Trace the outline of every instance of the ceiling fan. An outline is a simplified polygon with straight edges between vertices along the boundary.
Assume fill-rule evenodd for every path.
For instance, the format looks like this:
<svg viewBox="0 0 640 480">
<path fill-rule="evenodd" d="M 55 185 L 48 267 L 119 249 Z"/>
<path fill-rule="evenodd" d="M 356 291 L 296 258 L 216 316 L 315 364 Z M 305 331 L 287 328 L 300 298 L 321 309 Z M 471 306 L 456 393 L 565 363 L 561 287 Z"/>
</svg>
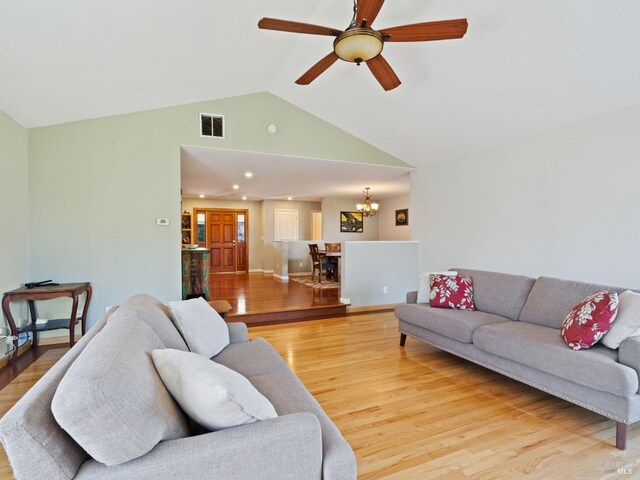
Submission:
<svg viewBox="0 0 640 480">
<path fill-rule="evenodd" d="M 258 24 L 258 28 L 298 33 L 334 36 L 333 51 L 319 61 L 295 82 L 301 85 L 308 85 L 339 59 L 358 64 L 365 61 L 374 76 L 386 91 L 397 88 L 401 83 L 394 71 L 381 54 L 385 42 L 415 42 L 463 38 L 468 26 L 467 19 L 460 19 L 420 23 L 376 30 L 371 27 L 385 0 L 354 0 L 354 13 L 352 21 L 346 30 L 342 30 L 294 21 L 266 18 L 261 19 Z"/>
</svg>

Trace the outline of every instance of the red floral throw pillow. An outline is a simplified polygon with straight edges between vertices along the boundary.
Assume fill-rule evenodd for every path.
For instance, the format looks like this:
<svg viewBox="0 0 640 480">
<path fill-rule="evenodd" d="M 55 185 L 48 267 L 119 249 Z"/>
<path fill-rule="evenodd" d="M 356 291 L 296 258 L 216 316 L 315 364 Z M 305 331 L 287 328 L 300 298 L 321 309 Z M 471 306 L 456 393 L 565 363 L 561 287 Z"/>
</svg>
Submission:
<svg viewBox="0 0 640 480">
<path fill-rule="evenodd" d="M 473 282 L 471 277 L 436 275 L 430 275 L 430 299 L 429 303 L 431 307 L 442 308 L 466 310 L 475 310 L 473 299 Z"/>
<path fill-rule="evenodd" d="M 561 334 L 568 346 L 574 350 L 588 349 L 595 344 L 607 333 L 616 317 L 618 310 L 618 297 L 617 293 L 603 290 L 591 295 L 574 307 L 564 320 L 561 327 Z"/>
</svg>

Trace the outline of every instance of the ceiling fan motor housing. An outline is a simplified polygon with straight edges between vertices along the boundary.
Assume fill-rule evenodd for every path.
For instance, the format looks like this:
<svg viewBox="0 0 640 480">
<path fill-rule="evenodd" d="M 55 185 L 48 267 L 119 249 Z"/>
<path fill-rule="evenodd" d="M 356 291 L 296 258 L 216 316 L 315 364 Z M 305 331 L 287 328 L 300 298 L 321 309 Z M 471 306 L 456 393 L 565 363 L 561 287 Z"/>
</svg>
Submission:
<svg viewBox="0 0 640 480">
<path fill-rule="evenodd" d="M 382 34 L 370 28 L 364 28 L 352 27 L 341 34 L 334 40 L 334 50 L 336 55 L 342 60 L 359 64 L 364 61 L 365 62 L 374 58 L 382 52 L 384 43 Z"/>
</svg>

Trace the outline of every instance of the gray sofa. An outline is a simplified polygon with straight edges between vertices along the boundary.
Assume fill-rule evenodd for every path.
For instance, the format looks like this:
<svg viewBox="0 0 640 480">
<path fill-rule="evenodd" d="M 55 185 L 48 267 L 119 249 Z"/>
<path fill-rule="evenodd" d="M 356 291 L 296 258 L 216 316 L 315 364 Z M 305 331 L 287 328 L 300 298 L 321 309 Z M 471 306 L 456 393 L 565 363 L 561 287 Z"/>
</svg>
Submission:
<svg viewBox="0 0 640 480">
<path fill-rule="evenodd" d="M 122 365 L 123 358 L 137 358 L 130 350 L 144 349 L 148 339 L 123 340 L 121 336 L 110 334 L 109 320 L 125 317 L 130 322 L 145 322 L 151 329 L 152 341 L 164 347 L 187 350 L 187 346 L 170 319 L 167 308 L 153 297 L 139 295 L 131 298 L 105 316 L 26 393 L 0 421 L 0 438 L 17 479 L 165 479 L 197 478 L 202 479 L 356 479 L 356 463 L 354 453 L 337 428 L 275 350 L 262 338 L 248 341 L 247 328 L 243 323 L 228 323 L 231 344 L 212 359 L 246 376 L 258 390 L 270 400 L 279 416 L 273 419 L 215 432 L 206 432 L 192 424 L 189 434 L 184 437 L 162 441 L 143 456 L 119 465 L 107 466 L 91 458 L 56 422 L 51 411 L 51 403 L 57 386 L 74 361 L 104 363 L 104 355 L 108 356 L 122 373 L 115 390 L 108 391 L 111 396 L 122 400 L 123 409 L 136 403 L 146 402 L 143 415 L 149 417 L 139 419 L 145 427 L 134 433 L 143 436 L 164 420 L 158 412 L 160 397 L 166 398 L 168 394 L 149 388 L 164 388 L 146 350 L 138 355 L 136 365 Z M 109 376 L 117 369 L 109 364 Z M 187 418 L 178 421 L 189 425 Z M 106 407 L 96 404 L 96 410 Z M 173 408 L 181 416 L 183 411 Z"/>
<path fill-rule="evenodd" d="M 603 288 L 620 293 L 628 289 L 543 277 L 536 279 L 515 275 L 456 268 L 460 275 L 473 277 L 475 311 L 467 311 L 432 308 L 427 304 L 416 304 L 417 292 L 408 292 L 406 302 L 396 305 L 395 314 L 399 321 L 400 345 L 404 346 L 407 336 L 415 338 L 612 419 L 617 422 L 616 446 L 621 449 L 626 448 L 627 426 L 640 420 L 639 374 L 640 370 L 640 336 L 625 339 L 616 351 L 599 344 L 587 350 L 573 351 L 565 343 L 560 334 L 561 323 L 572 307 L 589 295 Z"/>
</svg>

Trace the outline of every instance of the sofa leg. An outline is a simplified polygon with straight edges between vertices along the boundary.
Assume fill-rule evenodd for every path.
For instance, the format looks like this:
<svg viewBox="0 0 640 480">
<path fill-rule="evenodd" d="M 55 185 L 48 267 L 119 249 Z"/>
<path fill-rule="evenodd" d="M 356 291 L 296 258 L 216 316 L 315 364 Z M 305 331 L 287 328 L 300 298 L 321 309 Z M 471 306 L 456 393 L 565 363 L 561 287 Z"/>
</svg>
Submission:
<svg viewBox="0 0 640 480">
<path fill-rule="evenodd" d="M 617 422 L 616 429 L 616 447 L 619 449 L 624 450 L 626 449 L 628 425 L 621 422 Z"/>
<path fill-rule="evenodd" d="M 407 335 L 403 333 L 401 333 L 400 336 L 400 346 L 403 347 L 405 346 L 405 342 L 406 342 Z"/>
</svg>

